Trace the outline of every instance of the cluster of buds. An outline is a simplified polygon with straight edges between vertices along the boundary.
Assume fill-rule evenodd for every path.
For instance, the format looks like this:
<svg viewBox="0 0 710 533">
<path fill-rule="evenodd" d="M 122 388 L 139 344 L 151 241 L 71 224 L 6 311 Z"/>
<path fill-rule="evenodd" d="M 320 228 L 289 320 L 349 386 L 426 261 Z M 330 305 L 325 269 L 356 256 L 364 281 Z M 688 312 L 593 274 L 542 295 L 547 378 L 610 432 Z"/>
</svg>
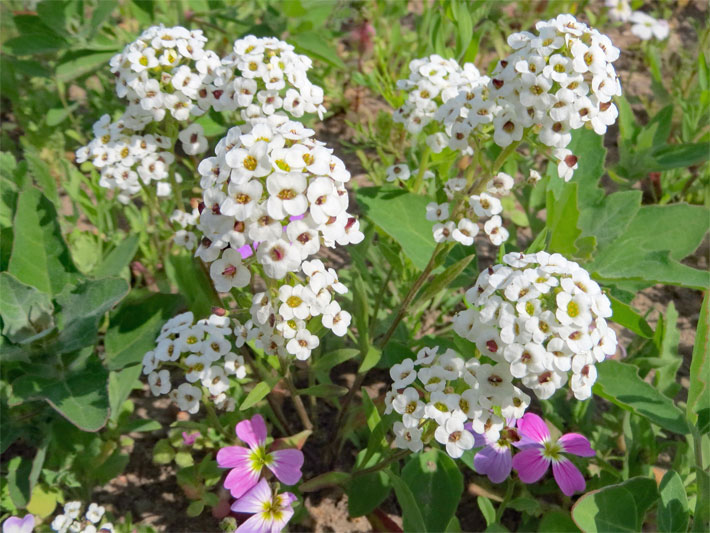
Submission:
<svg viewBox="0 0 710 533">
<path fill-rule="evenodd" d="M 83 517 L 81 517 L 82 503 L 78 501 L 70 501 L 65 504 L 62 513 L 54 517 L 50 527 L 54 531 L 58 533 L 114 533 L 114 524 L 105 520 L 105 508 L 95 503 L 90 503 Z"/>
<path fill-rule="evenodd" d="M 204 393 L 217 408 L 232 411 L 235 406 L 233 395 L 229 391 L 234 386 L 230 378 L 243 379 L 247 375 L 244 358 L 234 352 L 231 338 L 234 332 L 234 345 L 238 348 L 244 345 L 245 340 L 241 334 L 241 327 L 234 328 L 232 323 L 228 317 L 213 314 L 207 319 L 198 320 L 196 324 L 192 312 L 186 312 L 175 317 L 166 322 L 156 340 L 156 348 L 146 353 L 143 359 L 143 374 L 148 376 L 148 383 L 154 396 L 167 395 L 177 404 L 180 409 L 193 414 L 197 413 Z M 173 381 L 179 372 L 179 378 L 185 380 L 178 387 L 173 388 Z"/>
<path fill-rule="evenodd" d="M 474 358 L 465 360 L 451 349 L 439 354 L 439 347 L 420 349 L 415 360 L 408 358 L 391 368 L 392 387 L 386 396 L 386 414 L 394 411 L 402 416 L 401 421 L 394 422 L 395 446 L 417 452 L 433 437 L 436 441 L 445 446 L 447 453 L 453 458 L 460 458 L 464 451 L 474 447 L 474 432 L 494 441 L 499 440 L 508 420 L 515 420 L 523 416 L 531 399 L 512 383 L 512 377 L 506 364 L 486 364 Z"/>
<path fill-rule="evenodd" d="M 604 320 L 611 316 L 611 304 L 598 285 L 582 267 L 560 255 L 539 252 L 535 254 L 510 253 L 503 256 L 503 262 L 484 270 L 479 276 L 475 285 L 466 292 L 466 299 L 472 306 L 454 316 L 454 330 L 462 337 L 475 343 L 481 354 L 509 367 L 509 373 L 542 399 L 550 398 L 554 392 L 565 385 L 571 371 L 570 388 L 578 400 L 588 399 L 597 376 L 595 365 L 616 353 L 616 335 Z"/>
</svg>

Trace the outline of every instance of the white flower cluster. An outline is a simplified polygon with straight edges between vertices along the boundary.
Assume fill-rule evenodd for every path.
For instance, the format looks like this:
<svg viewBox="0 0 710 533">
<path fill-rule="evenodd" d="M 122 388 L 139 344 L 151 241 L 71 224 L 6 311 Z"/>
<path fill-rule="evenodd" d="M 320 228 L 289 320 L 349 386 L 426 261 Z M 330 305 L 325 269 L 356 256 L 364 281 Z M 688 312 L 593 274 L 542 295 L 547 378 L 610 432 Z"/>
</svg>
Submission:
<svg viewBox="0 0 710 533">
<path fill-rule="evenodd" d="M 335 269 L 325 267 L 322 261 L 316 259 L 302 262 L 301 269 L 307 280 L 304 284 L 289 285 L 285 284 L 279 287 L 277 296 L 272 298 L 265 292 L 255 294 L 252 301 L 251 319 L 243 325 L 237 322 L 235 333 L 239 339 L 253 340 L 255 346 L 264 351 L 267 355 L 292 356 L 299 360 L 307 360 L 313 351 L 319 344 L 319 338 L 308 330 L 307 326 L 310 319 L 320 315 L 322 325 L 338 336 L 344 336 L 351 321 L 351 315 L 340 307 L 334 296 L 348 292 L 346 286 L 339 282 Z"/>
<path fill-rule="evenodd" d="M 394 121 L 403 124 L 410 133 L 417 134 L 426 126 L 433 121 L 438 120 L 439 110 L 442 106 L 457 96 L 462 90 L 471 91 L 486 85 L 489 78 L 481 76 L 477 68 L 471 63 L 464 64 L 463 69 L 454 59 L 445 59 L 437 55 L 432 55 L 427 58 L 415 59 L 410 62 L 410 75 L 407 80 L 397 80 L 397 88 L 408 93 L 406 102 L 396 110 L 393 116 Z M 427 142 L 435 153 L 439 153 L 447 144 L 445 135 L 438 132 L 428 137 Z"/>
<path fill-rule="evenodd" d="M 76 151 L 76 162 L 80 164 L 89 160 L 100 173 L 99 186 L 118 191 L 118 200 L 126 204 L 131 197 L 140 191 L 143 185 L 149 185 L 155 181 L 158 196 L 166 196 L 171 193 L 172 187 L 169 181 L 171 166 L 175 158 L 173 152 L 173 140 L 163 135 L 141 134 L 144 124 L 132 124 L 126 115 L 112 123 L 109 115 L 103 115 L 93 126 L 94 139 L 87 145 Z M 201 136 L 202 127 L 193 124 L 193 131 Z M 180 175 L 174 175 L 179 180 Z"/>
<path fill-rule="evenodd" d="M 432 228 L 434 240 L 439 243 L 444 242 L 458 242 L 466 246 L 472 245 L 480 230 L 478 222 L 487 219 L 482 225 L 485 234 L 493 245 L 499 246 L 508 239 L 509 233 L 503 226 L 500 214 L 504 210 L 501 201 L 498 197 L 509 194 L 514 184 L 513 178 L 507 174 L 500 172 L 488 183 L 487 191 L 469 196 L 468 187 L 465 179 L 459 178 L 452 178 L 445 183 L 444 188 L 448 201 L 440 204 L 433 202 L 429 203 L 426 208 L 426 219 L 436 222 Z M 461 197 L 468 200 L 462 204 L 465 209 L 450 213 L 452 206 L 459 205 Z"/>
<path fill-rule="evenodd" d="M 156 340 L 156 348 L 146 353 L 143 359 L 143 374 L 148 376 L 148 382 L 153 396 L 168 395 L 176 403 L 181 410 L 194 414 L 198 412 L 204 389 L 216 407 L 229 411 L 235 410 L 235 400 L 226 392 L 233 386 L 229 378 L 243 379 L 246 375 L 245 359 L 232 351 L 232 342 L 230 338 L 234 332 L 235 337 L 234 344 L 238 349 L 245 343 L 239 323 L 235 329 L 228 317 L 212 315 L 207 319 L 202 319 L 194 323 L 193 312 L 187 312 L 174 317 L 164 324 Z M 186 381 L 173 389 L 171 369 L 181 369 Z"/>
<path fill-rule="evenodd" d="M 98 530 L 102 533 L 113 533 L 114 527 L 112 523 L 108 522 L 101 523 L 105 513 L 105 508 L 95 503 L 89 505 L 83 518 L 80 518 L 82 504 L 78 500 L 65 503 L 63 510 L 63 514 L 56 515 L 51 524 L 51 529 L 59 533 L 97 533 Z"/>
<path fill-rule="evenodd" d="M 212 109 L 219 111 L 241 111 L 241 119 L 246 120 L 278 114 L 282 123 L 289 116 L 300 117 L 307 113 L 317 113 L 321 119 L 325 109 L 323 105 L 323 89 L 308 81 L 307 72 L 312 66 L 308 57 L 294 53 L 291 45 L 274 38 L 258 38 L 251 36 L 235 41 L 233 52 L 223 58 L 203 47 L 206 39 L 200 30 L 191 31 L 183 27 L 166 28 L 162 25 L 150 27 L 110 60 L 111 70 L 115 76 L 117 95 L 128 100 L 125 113 L 114 123 L 106 114 L 94 126 L 94 140 L 77 151 L 77 163 L 91 161 L 101 175 L 100 186 L 118 190 L 118 199 L 124 203 L 141 190 L 141 186 L 156 181 L 158 197 L 171 195 L 171 184 L 166 178 L 172 176 L 180 183 L 180 176 L 171 170 L 176 140 L 180 141 L 183 152 L 188 155 L 198 155 L 208 150 L 208 141 L 201 125 L 189 121 Z M 156 128 L 165 135 L 143 132 L 150 123 L 163 121 L 167 113 L 184 125 L 179 133 L 172 128 Z"/>
<path fill-rule="evenodd" d="M 208 110 L 211 103 L 205 87 L 213 75 L 215 67 L 220 66 L 220 59 L 214 52 L 204 49 L 206 39 L 201 30 L 191 30 L 178 26 L 169 29 L 161 25 L 147 28 L 137 40 L 127 45 L 121 53 L 115 55 L 110 61 L 111 72 L 115 75 L 117 96 L 128 99 L 127 114 L 138 116 L 147 114 L 155 121 L 162 121 L 167 111 L 178 121 L 187 120 L 191 115 L 198 116 Z"/>
<path fill-rule="evenodd" d="M 531 399 L 512 383 L 512 377 L 506 364 L 487 365 L 474 358 L 466 360 L 450 349 L 438 355 L 439 347 L 420 349 L 415 360 L 408 358 L 391 368 L 390 374 L 394 382 L 386 397 L 386 415 L 394 411 L 402 416 L 402 420 L 394 423 L 395 447 L 418 452 L 431 437 L 446 447 L 447 453 L 453 458 L 460 458 L 463 452 L 474 447 L 474 436 L 464 426 L 470 423 L 474 432 L 482 434 L 490 441 L 497 441 L 508 420 L 522 417 Z"/>
<path fill-rule="evenodd" d="M 457 314 L 454 318 L 454 329 L 459 335 L 476 344 L 481 354 L 509 367 L 509 372 L 542 399 L 548 398 L 566 383 L 571 369 L 570 388 L 578 400 L 588 399 L 597 376 L 595 365 L 616 352 L 616 335 L 604 320 L 612 315 L 610 301 L 583 268 L 559 255 L 539 252 L 534 254 L 509 253 L 504 256 L 503 263 L 488 268 L 479 275 L 475 285 L 466 292 L 466 298 L 472 307 Z"/>
<path fill-rule="evenodd" d="M 364 237 L 359 228 L 359 221 L 347 212 L 349 200 L 344 184 L 351 178 L 342 161 L 321 143 L 311 139 L 313 131 L 294 121 L 284 121 L 276 114 L 267 119 L 248 122 L 246 126 L 232 128 L 216 147 L 216 156 L 203 160 L 198 167 L 204 192 L 204 205 L 197 225 L 204 236 L 195 254 L 207 262 L 212 262 L 210 273 L 218 291 L 226 292 L 233 287 L 245 287 L 250 281 L 250 272 L 242 263 L 242 256 L 237 250 L 246 245 L 256 246 L 256 257 L 266 276 L 273 279 L 283 279 L 288 272 L 297 272 L 305 259 L 318 252 L 322 244 L 329 247 L 361 242 Z"/>
<path fill-rule="evenodd" d="M 233 52 L 221 60 L 219 83 L 213 94 L 220 93 L 213 107 L 218 111 L 242 109 L 242 118 L 246 119 L 271 115 L 281 110 L 288 112 L 293 117 L 300 117 L 307 113 L 317 113 L 321 120 L 326 108 L 322 105 L 324 93 L 322 88 L 311 83 L 307 77 L 307 71 L 312 67 L 312 61 L 307 56 L 296 54 L 293 46 L 274 38 L 259 38 L 251 35 L 234 42 Z"/>
<path fill-rule="evenodd" d="M 648 40 L 655 38 L 659 40 L 663 40 L 667 38 L 669 34 L 669 25 L 667 21 L 662 19 L 657 19 L 646 13 L 641 11 L 633 11 L 630 4 L 629 0 L 606 0 L 605 4 L 609 11 L 610 19 L 620 22 L 628 22 L 632 23 L 631 32 L 642 40 Z"/>
<path fill-rule="evenodd" d="M 598 135 L 604 134 L 608 126 L 615 122 L 618 112 L 611 100 L 613 96 L 621 94 L 621 88 L 612 63 L 619 57 L 619 51 L 606 36 L 578 21 L 572 15 L 560 15 L 555 19 L 538 22 L 535 33 L 525 31 L 509 35 L 508 44 L 516 51 L 498 63 L 490 76 L 474 76 L 475 68 L 468 69 L 471 74 L 463 85 L 452 73 L 456 70 L 446 61 L 445 66 L 430 62 L 417 66 L 409 80 L 402 81 L 399 86 L 411 91 L 406 104 L 395 113 L 395 120 L 402 122 L 413 120 L 416 124 L 434 121 L 444 126 L 444 132 L 435 130 L 426 141 L 435 152 L 445 147 L 470 153 L 471 136 L 484 141 L 492 132 L 493 140 L 500 148 L 521 140 L 527 131 L 534 132 L 538 142 L 552 149 L 560 177 L 570 180 L 578 159 L 566 148 L 571 139 L 571 131 L 586 126 L 592 127 Z M 441 94 L 441 105 L 429 96 Z"/>
</svg>

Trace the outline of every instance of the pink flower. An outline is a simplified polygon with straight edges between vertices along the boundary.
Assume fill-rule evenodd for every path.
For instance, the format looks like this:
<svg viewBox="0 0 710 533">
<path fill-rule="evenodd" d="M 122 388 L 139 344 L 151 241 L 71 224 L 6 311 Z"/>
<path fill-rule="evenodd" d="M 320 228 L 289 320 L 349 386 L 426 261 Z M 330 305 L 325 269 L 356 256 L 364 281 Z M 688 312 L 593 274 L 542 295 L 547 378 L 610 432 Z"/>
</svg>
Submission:
<svg viewBox="0 0 710 533">
<path fill-rule="evenodd" d="M 527 413 L 518 422 L 518 431 L 522 439 L 515 445 L 521 449 L 513 458 L 513 468 L 517 471 L 520 478 L 524 483 L 532 483 L 537 481 L 547 472 L 548 466 L 552 464 L 553 475 L 562 492 L 568 496 L 585 489 L 586 485 L 584 478 L 575 465 L 561 453 L 567 453 L 584 457 L 593 457 L 595 453 L 586 437 L 577 433 L 568 433 L 553 442 L 548 428 L 540 417 L 531 413 Z"/>
<path fill-rule="evenodd" d="M 253 515 L 239 526 L 235 533 L 279 533 L 294 514 L 292 504 L 297 498 L 290 492 L 272 495 L 270 487 L 266 480 L 263 479 L 240 499 L 232 505 L 231 510 L 237 513 L 249 513 Z"/>
<path fill-rule="evenodd" d="M 183 442 L 184 446 L 192 446 L 200 434 L 199 432 L 190 433 L 184 432 L 182 432 Z"/>
<path fill-rule="evenodd" d="M 304 460 L 303 453 L 296 449 L 286 449 L 267 452 L 265 444 L 267 433 L 266 427 L 263 417 L 257 413 L 251 420 L 243 420 L 236 425 L 236 433 L 239 439 L 248 444 L 249 448 L 238 446 L 231 446 L 220 449 L 217 455 L 217 463 L 220 468 L 231 468 L 224 482 L 225 488 L 229 489 L 233 497 L 240 498 L 258 483 L 263 467 L 266 466 L 284 485 L 293 485 L 299 481 L 302 475 L 301 470 Z"/>
</svg>

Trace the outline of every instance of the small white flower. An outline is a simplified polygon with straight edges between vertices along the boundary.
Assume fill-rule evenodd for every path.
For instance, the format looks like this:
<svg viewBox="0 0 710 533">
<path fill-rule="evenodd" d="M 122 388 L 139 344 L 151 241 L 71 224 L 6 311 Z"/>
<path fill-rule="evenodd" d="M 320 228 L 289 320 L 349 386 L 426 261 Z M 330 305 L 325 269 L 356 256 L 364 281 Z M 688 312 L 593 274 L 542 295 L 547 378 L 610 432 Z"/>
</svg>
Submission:
<svg viewBox="0 0 710 533">
<path fill-rule="evenodd" d="M 405 181 L 409 179 L 411 175 L 409 167 L 405 164 L 397 164 L 392 166 L 391 166 L 386 169 L 386 181 L 391 182 L 398 180 Z"/>
<path fill-rule="evenodd" d="M 193 414 L 197 413 L 199 409 L 200 401 L 202 397 L 202 393 L 200 389 L 187 383 L 182 383 L 176 390 L 176 402 L 180 410 Z"/>
<path fill-rule="evenodd" d="M 170 374 L 168 370 L 163 369 L 158 372 L 151 372 L 148 376 L 148 380 L 151 391 L 154 396 L 158 396 L 169 393 L 171 389 Z"/>
</svg>

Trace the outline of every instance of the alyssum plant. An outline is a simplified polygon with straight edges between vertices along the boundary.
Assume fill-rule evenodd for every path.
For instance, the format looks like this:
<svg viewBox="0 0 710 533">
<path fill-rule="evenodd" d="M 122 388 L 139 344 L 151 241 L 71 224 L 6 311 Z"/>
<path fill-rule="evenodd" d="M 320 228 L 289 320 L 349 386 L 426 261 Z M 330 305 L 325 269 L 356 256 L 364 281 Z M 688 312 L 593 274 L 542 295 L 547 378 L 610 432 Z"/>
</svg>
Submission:
<svg viewBox="0 0 710 533">
<path fill-rule="evenodd" d="M 115 198 L 125 204 L 138 197 L 151 206 L 175 244 L 195 252 L 221 301 L 209 317 L 185 312 L 166 322 L 143 361 L 143 372 L 154 396 L 166 395 L 193 416 L 205 410 L 207 419 L 189 424 L 215 449 L 217 466 L 230 470 L 223 483 L 235 499 L 225 526 L 238 531 L 280 531 L 292 517 L 304 491 L 346 482 L 336 472 L 298 487 L 305 455 L 298 449 L 307 435 L 270 443 L 263 416 L 244 417 L 245 409 L 259 408 L 285 437 L 293 430 L 281 404 L 270 391 L 283 382 L 304 429 L 317 432 L 301 396 L 322 395 L 328 387 L 295 388 L 295 367 L 316 373 L 307 363 L 329 333 L 356 340 L 367 333 L 351 328 L 351 315 L 337 299 L 348 292 L 323 250 L 362 242 L 359 220 L 349 212 L 348 169 L 299 119 L 307 114 L 323 117 L 324 90 L 309 81 L 310 60 L 279 39 L 249 36 L 235 41 L 231 52 L 223 58 L 209 48 L 200 29 L 150 27 L 110 61 L 118 96 L 127 102 L 121 117 L 103 116 L 94 126 L 94 140 L 77 152 L 77 162 L 90 161 L 100 175 L 100 185 L 115 191 Z M 610 301 L 582 267 L 557 253 L 502 253 L 499 263 L 482 271 L 465 294 L 465 308 L 453 316 L 454 333 L 476 346 L 464 354 L 444 347 L 427 347 L 389 368 L 392 384 L 384 402 L 383 419 L 370 402 L 368 424 L 379 427 L 362 451 L 353 479 L 382 471 L 407 455 L 440 445 L 451 458 L 461 458 L 476 446 L 475 469 L 498 484 L 515 469 L 523 483 L 537 482 L 551 465 L 555 479 L 566 496 L 585 489 L 584 477 L 568 456 L 594 457 L 588 438 L 572 432 L 554 440 L 542 419 L 528 410 L 532 394 L 544 400 L 567 383 L 577 401 L 588 399 L 596 377 L 596 366 L 616 351 L 616 337 L 605 321 L 611 316 Z M 434 254 L 402 302 L 377 348 L 384 348 L 409 309 L 413 296 L 430 277 L 437 258 L 458 243 L 471 247 L 480 233 L 498 247 L 510 237 L 502 222 L 502 198 L 520 186 L 500 169 L 520 146 L 552 162 L 560 179 L 571 180 L 579 159 L 568 149 L 573 129 L 589 128 L 601 136 L 618 116 L 611 98 L 622 93 L 613 65 L 620 53 L 607 37 L 565 14 L 508 37 L 513 53 L 498 61 L 490 76 L 481 75 L 475 66 L 433 56 L 411 62 L 409 79 L 398 82 L 408 99 L 393 117 L 426 144 L 420 167 L 412 172 L 405 163 L 388 168 L 388 180 L 438 199 L 418 215 L 433 221 Z M 435 174 L 428 167 L 429 156 L 446 150 L 469 163 L 465 171 Z M 231 127 L 219 141 L 206 134 L 199 117 L 218 115 Z M 365 376 L 361 373 L 340 405 L 340 423 L 355 409 L 352 398 Z M 407 493 L 396 473 L 387 469 L 401 504 Z M 230 426 L 236 422 L 236 435 L 247 447 L 234 445 Z M 67 531 L 72 520 L 58 520 L 56 531 Z M 340 352 L 328 368 L 354 355 Z M 534 183 L 541 174 L 533 169 L 524 183 Z M 235 412 L 243 388 L 252 389 Z M 219 498 L 213 495 L 203 502 L 216 507 Z M 336 426 L 336 449 L 344 438 Z"/>
</svg>

